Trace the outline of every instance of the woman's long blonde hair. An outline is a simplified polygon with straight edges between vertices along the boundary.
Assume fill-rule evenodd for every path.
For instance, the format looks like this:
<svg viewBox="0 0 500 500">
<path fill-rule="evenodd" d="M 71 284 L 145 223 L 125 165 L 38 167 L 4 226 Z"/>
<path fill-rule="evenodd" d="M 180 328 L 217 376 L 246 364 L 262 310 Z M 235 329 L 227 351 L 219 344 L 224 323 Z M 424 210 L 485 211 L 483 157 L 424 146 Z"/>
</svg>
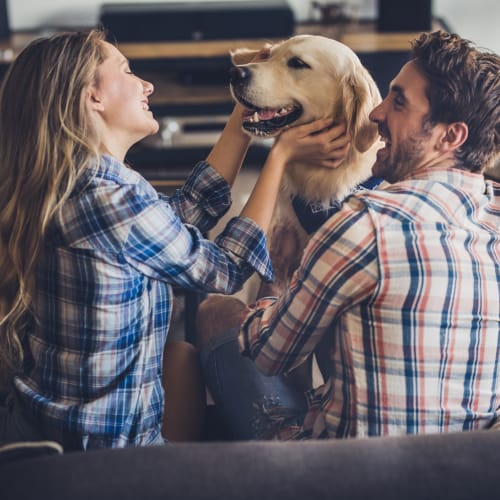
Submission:
<svg viewBox="0 0 500 500">
<path fill-rule="evenodd" d="M 8 387 L 13 376 L 20 368 L 23 358 L 23 340 L 32 317 L 32 303 L 36 288 L 36 264 L 44 245 L 44 240 L 49 224 L 62 209 L 79 176 L 94 163 L 99 147 L 99 137 L 86 104 L 87 89 L 97 81 L 97 67 L 103 60 L 103 47 L 104 33 L 98 29 L 87 33 L 63 33 L 50 37 L 35 40 L 21 52 L 9 68 L 0 87 L 0 393 Z"/>
</svg>

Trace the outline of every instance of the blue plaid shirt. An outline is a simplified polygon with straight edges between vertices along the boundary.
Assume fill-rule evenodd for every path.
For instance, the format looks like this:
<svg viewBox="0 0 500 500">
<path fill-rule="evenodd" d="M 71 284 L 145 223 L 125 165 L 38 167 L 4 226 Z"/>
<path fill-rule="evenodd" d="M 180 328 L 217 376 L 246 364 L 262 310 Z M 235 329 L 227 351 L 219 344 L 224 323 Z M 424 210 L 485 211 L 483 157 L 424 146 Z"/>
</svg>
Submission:
<svg viewBox="0 0 500 500">
<path fill-rule="evenodd" d="M 267 280 L 273 277 L 263 231 L 250 219 L 234 217 L 214 243 L 204 238 L 202 233 L 212 228 L 231 205 L 230 185 L 204 161 L 197 165 L 183 188 L 170 197 L 157 193 L 141 175 L 110 156 L 103 156 L 96 176 L 81 179 L 61 214 L 52 224 L 38 271 L 38 292 L 34 302 L 34 316 L 29 333 L 24 373 L 15 380 L 16 391 L 35 417 L 47 423 L 80 436 L 83 449 L 148 445 L 158 439 L 162 422 L 164 395 L 161 382 L 162 356 L 172 314 L 172 285 L 208 292 L 233 293 L 239 289 L 255 270 Z"/>
</svg>

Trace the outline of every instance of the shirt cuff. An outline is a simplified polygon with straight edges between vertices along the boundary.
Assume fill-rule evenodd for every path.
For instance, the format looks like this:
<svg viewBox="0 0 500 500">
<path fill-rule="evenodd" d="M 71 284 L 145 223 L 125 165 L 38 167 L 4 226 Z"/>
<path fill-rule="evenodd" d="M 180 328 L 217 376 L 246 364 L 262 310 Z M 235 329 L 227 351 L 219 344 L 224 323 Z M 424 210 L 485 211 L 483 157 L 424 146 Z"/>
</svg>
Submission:
<svg viewBox="0 0 500 500">
<path fill-rule="evenodd" d="M 192 199 L 202 207 L 204 211 L 212 217 L 218 219 L 226 213 L 231 206 L 232 200 L 230 187 L 226 180 L 208 163 L 204 161 L 200 161 L 195 166 L 192 172 L 188 178 L 183 188 L 184 193 Z"/>
<path fill-rule="evenodd" d="M 225 228 L 215 241 L 217 245 L 232 253 L 252 267 L 261 277 L 266 282 L 272 282 L 274 277 L 272 266 L 266 243 L 266 237 L 263 231 L 253 220 L 246 217 L 234 217 L 228 223 Z"/>
<path fill-rule="evenodd" d="M 240 326 L 240 330 L 238 338 L 240 353 L 245 356 L 252 357 L 251 352 L 250 333 L 249 329 L 253 321 L 261 318 L 265 311 L 270 307 L 274 305 L 277 300 L 277 297 L 262 297 L 256 301 L 256 303 L 249 305 L 250 310 Z"/>
</svg>

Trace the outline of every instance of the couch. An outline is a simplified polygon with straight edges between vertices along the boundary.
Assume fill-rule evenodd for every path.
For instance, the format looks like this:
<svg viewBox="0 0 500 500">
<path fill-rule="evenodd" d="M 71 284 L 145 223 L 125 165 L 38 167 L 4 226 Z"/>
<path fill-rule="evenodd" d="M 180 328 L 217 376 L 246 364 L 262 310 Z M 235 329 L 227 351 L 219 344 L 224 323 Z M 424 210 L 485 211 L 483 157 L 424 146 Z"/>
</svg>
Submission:
<svg viewBox="0 0 500 500">
<path fill-rule="evenodd" d="M 221 442 L 176 443 L 160 447 L 34 455 L 30 457 L 19 455 L 0 463 L 0 499 L 5 500 L 49 499 L 88 500 L 177 499 L 182 500 L 201 499 L 275 500 L 316 499 L 331 498 L 337 500 L 379 499 L 390 500 L 472 500 L 480 498 L 498 498 L 500 494 L 500 468 L 496 461 L 500 447 L 500 431 L 473 431 L 464 433 L 322 441 L 284 442 Z"/>
</svg>

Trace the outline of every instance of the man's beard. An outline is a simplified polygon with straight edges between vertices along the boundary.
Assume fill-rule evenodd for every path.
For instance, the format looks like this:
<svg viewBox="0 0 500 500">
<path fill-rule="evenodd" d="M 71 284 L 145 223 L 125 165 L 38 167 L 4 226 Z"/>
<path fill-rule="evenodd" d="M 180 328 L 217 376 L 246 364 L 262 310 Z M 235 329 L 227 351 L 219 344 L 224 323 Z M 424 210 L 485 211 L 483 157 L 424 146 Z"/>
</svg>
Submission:
<svg viewBox="0 0 500 500">
<path fill-rule="evenodd" d="M 377 159 L 372 168 L 373 175 L 382 178 L 391 183 L 397 182 L 401 180 L 417 169 L 423 156 L 424 146 L 424 141 L 431 137 L 432 127 L 429 121 L 425 121 L 417 134 L 408 137 L 403 141 L 399 143 L 396 147 L 391 144 L 388 157 L 380 161 Z M 388 137 L 385 127 L 379 127 L 383 136 Z"/>
</svg>

